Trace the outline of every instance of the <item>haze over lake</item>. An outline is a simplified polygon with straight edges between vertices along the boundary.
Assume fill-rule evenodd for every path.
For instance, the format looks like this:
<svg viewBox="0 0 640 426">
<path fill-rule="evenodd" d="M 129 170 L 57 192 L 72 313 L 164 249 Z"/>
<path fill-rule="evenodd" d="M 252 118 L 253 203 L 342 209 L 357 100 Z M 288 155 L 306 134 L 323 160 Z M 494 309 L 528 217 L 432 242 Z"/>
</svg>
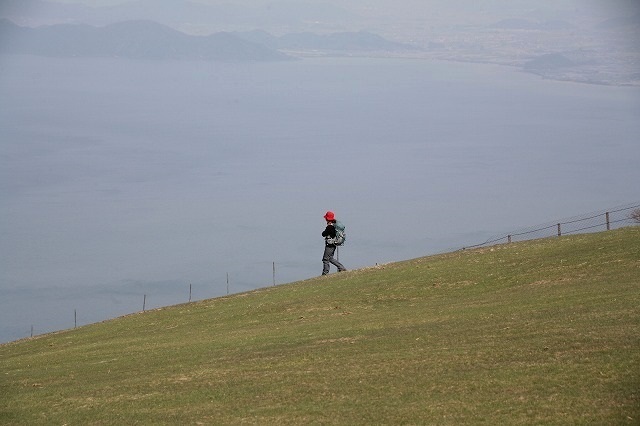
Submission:
<svg viewBox="0 0 640 426">
<path fill-rule="evenodd" d="M 227 273 L 232 294 L 272 285 L 274 261 L 278 284 L 320 275 L 325 211 L 332 209 L 347 226 L 348 245 L 340 249 L 340 260 L 350 269 L 454 250 L 521 227 L 637 201 L 640 176 L 640 88 L 591 85 L 546 80 L 505 67 L 408 59 L 323 58 L 271 63 L 158 62 L 115 59 L 59 59 L 25 56 L 0 56 L 0 229 L 2 233 L 0 264 L 0 343 L 28 336 L 31 324 L 38 333 L 73 327 L 75 309 L 81 325 L 141 310 L 145 293 L 148 308 L 187 302 L 191 283 L 194 300 L 227 294 Z"/>
</svg>

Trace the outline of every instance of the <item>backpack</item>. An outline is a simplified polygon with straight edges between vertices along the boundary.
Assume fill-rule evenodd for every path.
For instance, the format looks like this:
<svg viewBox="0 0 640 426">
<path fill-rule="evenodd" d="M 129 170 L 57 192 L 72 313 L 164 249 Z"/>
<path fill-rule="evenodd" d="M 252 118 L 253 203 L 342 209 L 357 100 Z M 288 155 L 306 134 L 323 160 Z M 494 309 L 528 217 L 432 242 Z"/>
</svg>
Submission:
<svg viewBox="0 0 640 426">
<path fill-rule="evenodd" d="M 336 231 L 336 236 L 333 240 L 333 244 L 337 246 L 341 246 L 345 243 L 346 237 L 345 226 L 341 222 L 337 221 L 334 223 L 334 227 Z"/>
</svg>

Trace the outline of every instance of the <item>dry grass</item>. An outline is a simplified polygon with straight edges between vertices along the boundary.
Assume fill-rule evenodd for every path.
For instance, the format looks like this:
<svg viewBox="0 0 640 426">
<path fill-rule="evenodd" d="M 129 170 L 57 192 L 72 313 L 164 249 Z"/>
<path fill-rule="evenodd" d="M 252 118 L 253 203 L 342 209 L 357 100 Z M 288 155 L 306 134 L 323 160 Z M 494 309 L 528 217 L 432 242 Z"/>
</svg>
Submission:
<svg viewBox="0 0 640 426">
<path fill-rule="evenodd" d="M 639 424 L 640 416 L 640 228 L 634 227 L 605 233 L 548 239 L 418 259 L 216 299 L 148 312 L 74 330 L 0 346 L 0 422 L 7 424 L 534 424 Z"/>
</svg>

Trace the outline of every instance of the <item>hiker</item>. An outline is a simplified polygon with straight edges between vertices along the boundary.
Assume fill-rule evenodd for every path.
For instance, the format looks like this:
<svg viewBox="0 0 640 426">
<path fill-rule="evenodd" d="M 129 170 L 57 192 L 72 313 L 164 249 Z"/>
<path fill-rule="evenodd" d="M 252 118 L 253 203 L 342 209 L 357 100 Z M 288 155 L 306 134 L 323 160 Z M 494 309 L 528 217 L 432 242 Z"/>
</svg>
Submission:
<svg viewBox="0 0 640 426">
<path fill-rule="evenodd" d="M 338 272 L 346 271 L 346 268 L 337 260 L 333 257 L 337 247 L 336 242 L 336 223 L 335 214 L 331 211 L 327 211 L 323 218 L 326 220 L 327 225 L 324 231 L 322 232 L 322 236 L 325 237 L 325 247 L 322 260 L 323 262 L 323 268 L 322 275 L 328 275 L 330 268 L 330 264 L 332 264 L 338 268 Z M 342 242 L 337 243 L 341 244 Z"/>
</svg>

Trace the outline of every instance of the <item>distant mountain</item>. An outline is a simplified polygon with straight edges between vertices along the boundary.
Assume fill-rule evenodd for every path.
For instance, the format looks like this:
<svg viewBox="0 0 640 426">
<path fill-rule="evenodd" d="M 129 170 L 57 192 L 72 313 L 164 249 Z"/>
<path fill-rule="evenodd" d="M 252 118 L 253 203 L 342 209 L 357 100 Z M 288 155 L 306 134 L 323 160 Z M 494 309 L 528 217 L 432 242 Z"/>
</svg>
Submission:
<svg viewBox="0 0 640 426">
<path fill-rule="evenodd" d="M 263 45 L 251 42 L 229 33 L 218 33 L 207 36 L 191 36 L 152 21 L 128 21 L 101 27 L 83 25 L 63 24 L 33 28 L 21 27 L 7 20 L 0 20 L 0 53 L 29 54 L 58 57 L 82 56 L 117 57 L 140 59 L 149 59 L 243 61 L 274 61 L 291 59 L 291 57 Z"/>
<path fill-rule="evenodd" d="M 308 32 L 287 34 L 279 37 L 276 37 L 264 31 L 252 31 L 250 32 L 239 32 L 234 34 L 246 40 L 265 45 L 273 49 L 286 50 L 305 50 L 365 52 L 379 51 L 392 52 L 401 52 L 420 50 L 417 47 L 401 43 L 394 42 L 372 33 L 363 31 L 359 32 L 341 32 L 323 35 L 320 35 Z"/>
<path fill-rule="evenodd" d="M 278 50 L 292 50 L 336 52 L 403 52 L 420 50 L 416 47 L 391 41 L 370 32 L 344 32 L 322 35 L 311 33 L 294 33 L 276 37 L 264 31 L 259 31 L 228 33 L 222 32 L 206 36 L 191 36 L 152 21 L 128 21 L 97 27 L 81 24 L 61 24 L 32 28 L 19 26 L 6 19 L 0 19 L 0 53 L 28 54 L 57 57 L 118 57 L 144 59 L 189 59 L 233 61 L 271 61 L 293 59 Z"/>
</svg>

